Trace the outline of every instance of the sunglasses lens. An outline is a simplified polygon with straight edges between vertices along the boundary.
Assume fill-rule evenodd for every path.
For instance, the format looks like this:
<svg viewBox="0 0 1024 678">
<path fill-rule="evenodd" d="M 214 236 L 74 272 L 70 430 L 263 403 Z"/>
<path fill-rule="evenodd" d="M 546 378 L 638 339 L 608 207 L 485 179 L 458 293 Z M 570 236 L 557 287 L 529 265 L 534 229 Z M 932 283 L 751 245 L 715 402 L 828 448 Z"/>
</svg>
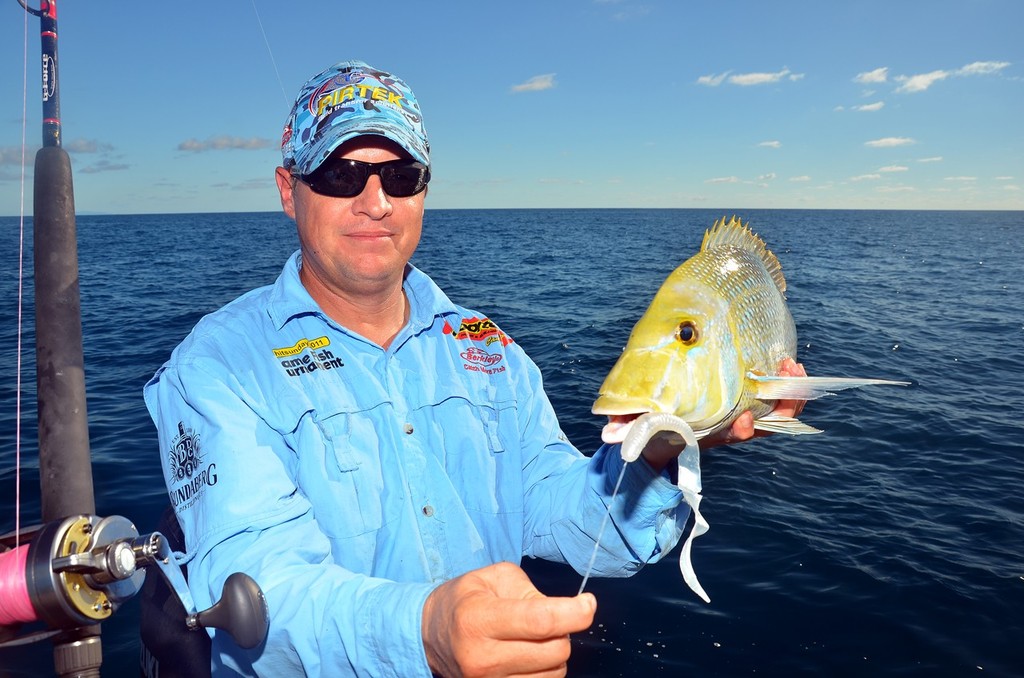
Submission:
<svg viewBox="0 0 1024 678">
<path fill-rule="evenodd" d="M 312 173 L 301 178 L 314 192 L 331 197 L 353 197 L 359 195 L 364 189 L 369 176 L 374 173 L 380 176 L 383 189 L 391 197 L 409 197 L 422 191 L 430 180 L 429 169 L 421 163 L 409 160 L 399 160 L 380 163 L 369 163 L 348 159 L 343 159 L 326 166 L 322 166 Z"/>
<path fill-rule="evenodd" d="M 315 177 L 315 184 L 311 184 L 315 191 L 333 197 L 352 197 L 361 193 L 369 176 L 369 172 L 366 167 L 352 163 L 340 162 L 334 164 Z"/>
<path fill-rule="evenodd" d="M 426 167 L 416 161 L 410 163 L 390 165 L 381 168 L 380 174 L 384 191 L 394 197 L 408 197 L 416 194 L 423 190 L 429 177 Z"/>
</svg>

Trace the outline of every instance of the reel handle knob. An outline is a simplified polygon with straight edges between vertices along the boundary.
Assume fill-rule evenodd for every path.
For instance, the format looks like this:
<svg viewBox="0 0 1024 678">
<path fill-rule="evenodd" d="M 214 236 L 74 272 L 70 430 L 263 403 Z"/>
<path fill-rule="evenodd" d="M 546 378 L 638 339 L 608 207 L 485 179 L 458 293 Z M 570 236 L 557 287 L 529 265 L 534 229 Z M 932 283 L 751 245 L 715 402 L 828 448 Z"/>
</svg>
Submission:
<svg viewBox="0 0 1024 678">
<path fill-rule="evenodd" d="M 257 646 L 265 640 L 269 627 L 269 615 L 266 600 L 262 591 L 256 582 L 249 576 L 241 572 L 235 572 L 226 579 L 220 600 L 211 607 L 190 617 L 188 621 L 190 627 L 197 626 L 222 629 L 228 632 L 240 647 L 250 649 Z"/>
</svg>

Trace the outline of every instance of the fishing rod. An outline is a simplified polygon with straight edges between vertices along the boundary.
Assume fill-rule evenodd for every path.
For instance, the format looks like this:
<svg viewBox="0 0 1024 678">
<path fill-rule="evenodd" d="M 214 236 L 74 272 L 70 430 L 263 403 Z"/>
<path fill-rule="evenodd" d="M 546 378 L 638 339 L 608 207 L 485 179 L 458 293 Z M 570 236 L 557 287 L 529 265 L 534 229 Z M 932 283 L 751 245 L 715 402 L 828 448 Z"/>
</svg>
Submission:
<svg viewBox="0 0 1024 678">
<path fill-rule="evenodd" d="M 209 609 L 197 613 L 183 574 L 166 539 L 159 531 L 140 536 L 131 520 L 118 516 L 96 516 L 87 417 L 74 198 L 70 157 L 62 147 L 57 49 L 57 8 L 55 0 L 42 0 L 37 10 L 18 0 L 23 10 L 40 19 L 43 144 L 35 156 L 33 230 L 36 326 L 38 433 L 42 525 L 0 536 L 0 649 L 45 640 L 53 640 L 55 673 L 61 676 L 99 676 L 102 654 L 99 624 L 141 589 L 147 567 L 156 567 L 183 605 L 187 628 L 215 627 L 227 630 L 241 647 L 253 648 L 264 640 L 268 627 L 266 600 L 256 582 L 241 572 L 228 577 L 221 599 Z"/>
</svg>

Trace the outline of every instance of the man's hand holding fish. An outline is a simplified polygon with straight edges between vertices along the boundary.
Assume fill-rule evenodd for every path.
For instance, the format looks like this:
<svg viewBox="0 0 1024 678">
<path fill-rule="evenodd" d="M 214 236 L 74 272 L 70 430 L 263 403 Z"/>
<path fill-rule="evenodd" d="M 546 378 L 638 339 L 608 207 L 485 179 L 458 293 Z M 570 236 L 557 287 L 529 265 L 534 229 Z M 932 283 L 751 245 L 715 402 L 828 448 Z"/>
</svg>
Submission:
<svg viewBox="0 0 1024 678">
<path fill-rule="evenodd" d="M 702 451 L 715 447 L 746 441 L 752 438 L 772 435 L 771 431 L 755 430 L 753 413 L 748 410 L 739 416 L 728 428 L 701 439 L 699 445 Z M 661 471 L 674 462 L 683 450 L 685 443 L 678 435 L 668 431 L 663 431 L 654 435 L 642 451 L 642 456 L 655 471 Z M 773 413 L 780 417 L 797 418 L 806 404 L 806 400 L 778 400 Z M 804 366 L 791 358 L 786 358 L 782 363 L 779 370 L 779 376 L 792 377 L 807 377 Z"/>
</svg>

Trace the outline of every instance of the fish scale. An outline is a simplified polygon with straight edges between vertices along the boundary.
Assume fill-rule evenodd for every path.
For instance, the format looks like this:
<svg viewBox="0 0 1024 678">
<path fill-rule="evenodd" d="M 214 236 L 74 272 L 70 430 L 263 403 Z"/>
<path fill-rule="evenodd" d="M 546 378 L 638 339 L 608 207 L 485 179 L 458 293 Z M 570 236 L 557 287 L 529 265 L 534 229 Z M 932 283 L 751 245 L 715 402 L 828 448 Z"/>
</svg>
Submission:
<svg viewBox="0 0 1024 678">
<path fill-rule="evenodd" d="M 749 408 L 755 416 L 770 412 L 775 403 L 761 401 L 755 398 L 752 389 L 742 389 L 742 378 L 748 370 L 768 375 L 775 373 L 784 358 L 796 355 L 796 336 L 795 325 L 786 305 L 785 298 L 772 278 L 764 262 L 754 251 L 733 245 L 722 245 L 706 251 L 705 256 L 692 258 L 676 269 L 670 278 L 705 280 L 710 287 L 718 290 L 728 304 L 728 315 L 731 327 L 735 327 L 734 340 L 740 355 L 740 370 L 729 375 L 737 377 L 731 387 L 739 394 L 736 406 L 740 412 Z M 722 421 L 718 428 L 731 422 Z"/>
</svg>

